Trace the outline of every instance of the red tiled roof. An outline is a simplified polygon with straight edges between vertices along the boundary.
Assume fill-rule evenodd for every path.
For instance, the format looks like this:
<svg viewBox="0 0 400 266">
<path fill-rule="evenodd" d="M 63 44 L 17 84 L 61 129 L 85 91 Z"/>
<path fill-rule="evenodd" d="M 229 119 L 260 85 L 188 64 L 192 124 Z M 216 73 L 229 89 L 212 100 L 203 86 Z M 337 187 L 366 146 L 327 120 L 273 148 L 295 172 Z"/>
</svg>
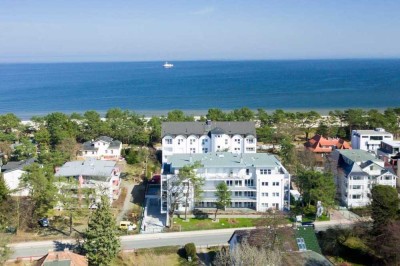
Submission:
<svg viewBox="0 0 400 266">
<path fill-rule="evenodd" d="M 304 144 L 306 148 L 316 153 L 328 153 L 332 152 L 332 147 L 336 147 L 336 149 L 351 149 L 351 147 L 349 143 L 341 139 L 337 138 L 331 138 L 327 139 L 318 134 L 316 135 L 310 139 Z"/>
<path fill-rule="evenodd" d="M 76 254 L 70 251 L 59 251 L 57 252 L 49 252 L 49 253 L 38 260 L 36 265 L 39 266 L 45 265 L 45 263 L 68 261 L 70 262 L 69 266 L 87 266 L 88 264 L 87 258 L 84 256 Z"/>
</svg>

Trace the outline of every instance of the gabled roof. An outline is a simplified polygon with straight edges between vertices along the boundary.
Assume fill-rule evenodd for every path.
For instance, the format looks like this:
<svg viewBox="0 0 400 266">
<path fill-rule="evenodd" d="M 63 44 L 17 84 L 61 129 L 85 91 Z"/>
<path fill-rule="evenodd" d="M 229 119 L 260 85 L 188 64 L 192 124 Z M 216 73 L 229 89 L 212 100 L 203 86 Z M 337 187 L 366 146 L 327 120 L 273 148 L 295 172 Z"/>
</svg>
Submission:
<svg viewBox="0 0 400 266">
<path fill-rule="evenodd" d="M 113 141 L 113 138 L 106 136 L 102 136 L 98 137 L 95 141 L 102 141 L 110 143 Z"/>
<path fill-rule="evenodd" d="M 212 121 L 207 122 L 163 122 L 162 125 L 161 137 L 163 138 L 167 135 L 206 135 L 210 132 L 214 130 L 223 131 L 223 134 L 236 135 L 234 134 L 245 135 L 251 135 L 256 136 L 255 122 L 228 122 Z"/>
<path fill-rule="evenodd" d="M 334 146 L 335 149 L 351 149 L 351 147 L 349 143 L 341 139 L 337 138 L 331 138 L 327 139 L 322 136 L 317 134 L 310 139 L 304 144 L 306 148 L 314 152 L 319 152 L 328 153 L 332 151 Z"/>
<path fill-rule="evenodd" d="M 15 161 L 11 161 L 1 167 L 1 171 L 6 173 L 9 172 L 17 170 L 21 170 L 25 167 L 30 165 L 35 162 L 35 160 L 34 158 L 30 158 L 30 159 L 14 162 Z"/>
<path fill-rule="evenodd" d="M 36 265 L 39 266 L 87 266 L 88 264 L 86 257 L 69 251 L 60 251 L 56 252 L 49 252 L 49 253 L 38 260 Z"/>
<path fill-rule="evenodd" d="M 55 175 L 57 177 L 66 177 L 87 176 L 94 177 L 100 180 L 105 181 L 109 181 L 117 162 L 113 161 L 98 160 L 91 158 L 84 161 L 73 161 L 65 163 L 63 166 L 59 168 Z"/>
</svg>

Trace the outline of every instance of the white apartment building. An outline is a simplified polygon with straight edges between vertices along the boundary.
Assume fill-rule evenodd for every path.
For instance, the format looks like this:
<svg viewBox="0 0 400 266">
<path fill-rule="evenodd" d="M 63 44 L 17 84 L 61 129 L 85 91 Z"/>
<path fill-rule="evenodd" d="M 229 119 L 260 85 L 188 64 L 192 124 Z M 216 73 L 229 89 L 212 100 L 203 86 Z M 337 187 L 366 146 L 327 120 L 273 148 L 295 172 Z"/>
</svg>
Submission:
<svg viewBox="0 0 400 266">
<path fill-rule="evenodd" d="M 182 167 L 198 162 L 202 165 L 196 170 L 196 174 L 205 179 L 201 200 L 195 202 L 192 195 L 187 209 L 192 210 L 196 208 L 209 208 L 215 209 L 215 204 L 216 198 L 215 194 L 217 185 L 221 182 L 225 182 L 228 186 L 231 193 L 231 204 L 230 208 L 250 208 L 261 212 L 271 208 L 281 210 L 290 208 L 289 200 L 290 180 L 290 174 L 276 158 L 275 156 L 265 153 L 249 154 L 244 153 L 240 154 L 229 152 L 213 152 L 205 154 L 177 154 L 169 156 L 163 165 L 161 177 L 161 213 L 168 213 L 170 197 L 169 182 L 173 182 Z M 185 202 L 182 202 L 175 210 L 183 212 L 185 209 Z"/>
<path fill-rule="evenodd" d="M 397 177 L 390 168 L 386 168 L 384 161 L 377 158 L 369 152 L 360 149 L 354 150 L 336 150 L 331 154 L 332 162 L 332 169 L 334 173 L 339 197 L 343 204 L 347 207 L 360 207 L 368 205 L 371 203 L 370 195 L 371 188 L 375 185 L 386 185 L 396 187 L 396 183 Z"/>
<path fill-rule="evenodd" d="M 381 128 L 377 128 L 374 130 L 352 130 L 351 139 L 352 149 L 359 149 L 367 151 L 371 151 L 374 152 L 380 147 L 381 141 L 392 141 L 393 139 L 393 134 L 385 131 L 385 130 Z"/>
<path fill-rule="evenodd" d="M 20 184 L 22 175 L 27 172 L 24 169 L 24 168 L 34 163 L 36 159 L 32 158 L 25 160 L 16 162 L 12 161 L 11 161 L 1 167 L 1 169 L 3 176 L 4 181 L 7 187 L 10 191 L 10 195 L 13 196 L 28 196 L 30 192 L 28 187 L 22 187 Z"/>
<path fill-rule="evenodd" d="M 119 141 L 106 136 L 102 136 L 94 140 L 83 143 L 82 148 L 79 152 L 78 159 L 84 159 L 91 158 L 103 160 L 119 160 L 121 155 L 122 143 Z"/>
<path fill-rule="evenodd" d="M 217 152 L 250 153 L 256 153 L 256 147 L 257 141 L 256 137 L 255 122 L 214 122 L 209 120 L 205 122 L 164 122 L 162 125 L 162 160 L 164 163 L 168 156 L 175 154 L 191 154 Z"/>
<path fill-rule="evenodd" d="M 119 197 L 120 191 L 120 185 L 121 181 L 120 176 L 120 171 L 115 161 L 107 161 L 90 158 L 84 161 L 73 161 L 65 163 L 64 165 L 56 169 L 55 177 L 73 178 L 77 180 L 80 188 L 92 189 L 95 195 L 95 200 L 99 200 L 101 195 L 105 195 L 109 198 L 111 202 Z"/>
</svg>

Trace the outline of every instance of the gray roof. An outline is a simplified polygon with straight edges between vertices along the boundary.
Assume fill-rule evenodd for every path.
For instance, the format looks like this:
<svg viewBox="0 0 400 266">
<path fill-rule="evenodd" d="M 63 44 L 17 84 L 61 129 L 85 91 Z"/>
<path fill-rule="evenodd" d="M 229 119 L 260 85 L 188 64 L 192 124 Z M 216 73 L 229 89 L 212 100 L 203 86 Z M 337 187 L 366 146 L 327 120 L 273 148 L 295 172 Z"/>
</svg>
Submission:
<svg viewBox="0 0 400 266">
<path fill-rule="evenodd" d="M 361 135 L 392 135 L 392 133 L 384 131 L 372 130 L 356 130 L 353 132 Z"/>
<path fill-rule="evenodd" d="M 30 165 L 35 162 L 35 160 L 34 158 L 30 158 L 30 159 L 14 162 L 15 161 L 11 161 L 1 167 L 1 171 L 4 172 L 10 172 L 16 170 L 21 170 L 25 167 Z"/>
<path fill-rule="evenodd" d="M 116 165 L 116 161 L 110 161 L 98 160 L 90 158 L 84 161 L 73 161 L 65 163 L 62 167 L 61 166 L 54 176 L 59 177 L 69 177 L 82 176 L 95 177 L 104 181 L 108 181 L 111 176 L 114 169 Z"/>
<path fill-rule="evenodd" d="M 96 141 L 100 141 L 99 140 L 110 143 L 113 141 L 113 138 L 106 136 L 101 136 L 97 138 Z"/>
<path fill-rule="evenodd" d="M 213 153 L 197 154 L 177 154 L 171 155 L 167 157 L 168 164 L 171 164 L 173 168 L 180 168 L 186 165 L 190 164 L 194 162 L 200 162 L 205 168 L 210 167 L 246 167 L 250 166 L 259 167 L 281 167 L 281 164 L 278 159 L 274 156 L 270 154 L 264 153 L 247 153 L 239 154 L 227 152 L 211 152 Z"/>
<path fill-rule="evenodd" d="M 109 143 L 108 149 L 109 148 L 119 148 L 121 144 L 121 142 L 117 140 L 113 140 L 113 138 L 106 136 L 101 136 L 94 141 L 88 141 L 83 143 L 82 146 L 82 150 L 97 150 L 99 149 L 94 147 L 94 142 L 101 141 L 103 141 Z"/>
<path fill-rule="evenodd" d="M 341 155 L 345 157 L 354 162 L 376 161 L 381 161 L 381 160 L 377 158 L 372 154 L 364 150 L 357 149 L 353 149 L 349 150 L 343 149 L 345 150 L 337 150 Z"/>
<path fill-rule="evenodd" d="M 192 135 L 190 134 L 199 135 L 205 135 L 210 132 L 222 132 L 226 134 L 232 135 L 236 134 L 245 135 L 251 135 L 256 136 L 255 122 L 226 122 L 212 121 L 208 126 L 206 122 L 162 122 L 162 130 L 161 137 L 168 135 Z"/>
</svg>

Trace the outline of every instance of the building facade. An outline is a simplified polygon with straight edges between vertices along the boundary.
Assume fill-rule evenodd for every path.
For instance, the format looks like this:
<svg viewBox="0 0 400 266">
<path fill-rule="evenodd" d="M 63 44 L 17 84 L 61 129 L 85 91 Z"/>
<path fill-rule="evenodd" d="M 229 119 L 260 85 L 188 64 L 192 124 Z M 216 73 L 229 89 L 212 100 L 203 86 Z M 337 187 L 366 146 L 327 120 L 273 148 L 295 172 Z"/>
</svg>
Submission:
<svg viewBox="0 0 400 266">
<path fill-rule="evenodd" d="M 101 195 L 105 195 L 109 198 L 111 202 L 119 197 L 120 191 L 120 184 L 121 182 L 119 169 L 114 161 L 107 161 L 92 159 L 93 158 L 82 161 L 73 161 L 65 163 L 64 165 L 56 169 L 55 177 L 73 178 L 77 181 L 80 188 L 91 189 L 94 194 L 94 200 L 98 201 Z"/>
<path fill-rule="evenodd" d="M 196 163 L 200 165 L 196 171 L 196 175 L 204 179 L 203 193 L 200 200 L 195 202 L 192 190 L 188 207 L 189 210 L 200 209 L 215 209 L 215 203 L 217 199 L 215 195 L 217 185 L 221 182 L 226 182 L 231 193 L 231 205 L 227 208 L 249 208 L 261 212 L 270 209 L 276 209 L 278 210 L 289 209 L 290 174 L 276 158 L 272 155 L 264 153 L 252 154 L 240 154 L 229 152 L 213 152 L 205 154 L 177 154 L 169 156 L 163 165 L 161 177 L 161 213 L 167 213 L 170 207 L 171 195 L 170 183 L 174 181 L 179 172 L 182 167 Z M 176 209 L 178 211 L 184 211 L 186 202 L 181 202 Z"/>
<path fill-rule="evenodd" d="M 367 151 L 376 152 L 376 150 L 380 147 L 381 141 L 392 141 L 393 139 L 393 134 L 385 131 L 385 130 L 381 128 L 377 128 L 374 130 L 352 130 L 351 139 L 352 148 L 355 149 L 359 149 Z"/>
<path fill-rule="evenodd" d="M 15 162 L 11 161 L 1 167 L 1 169 L 3 176 L 4 181 L 7 187 L 10 191 L 10 195 L 13 196 L 28 196 L 30 192 L 29 188 L 21 186 L 21 181 L 22 175 L 27 172 L 23 168 L 27 167 L 35 162 L 35 159 L 31 158 L 26 160 Z"/>
<path fill-rule="evenodd" d="M 94 140 L 83 143 L 82 148 L 79 152 L 78 159 L 83 159 L 92 158 L 102 160 L 119 160 L 121 155 L 122 143 L 119 141 L 106 136 L 102 136 Z"/>
<path fill-rule="evenodd" d="M 398 178 L 390 168 L 385 167 L 385 163 L 369 152 L 362 150 L 336 150 L 331 154 L 332 162 L 332 170 L 334 174 L 338 195 L 342 203 L 347 207 L 362 207 L 370 204 L 371 200 L 371 188 L 375 185 L 386 185 L 396 187 L 396 181 Z"/>
<path fill-rule="evenodd" d="M 255 122 L 213 122 L 209 120 L 205 122 L 164 122 L 162 125 L 162 160 L 164 163 L 168 156 L 175 154 L 201 154 L 215 152 L 252 153 L 256 153 L 256 146 L 257 142 L 255 126 Z"/>
</svg>

